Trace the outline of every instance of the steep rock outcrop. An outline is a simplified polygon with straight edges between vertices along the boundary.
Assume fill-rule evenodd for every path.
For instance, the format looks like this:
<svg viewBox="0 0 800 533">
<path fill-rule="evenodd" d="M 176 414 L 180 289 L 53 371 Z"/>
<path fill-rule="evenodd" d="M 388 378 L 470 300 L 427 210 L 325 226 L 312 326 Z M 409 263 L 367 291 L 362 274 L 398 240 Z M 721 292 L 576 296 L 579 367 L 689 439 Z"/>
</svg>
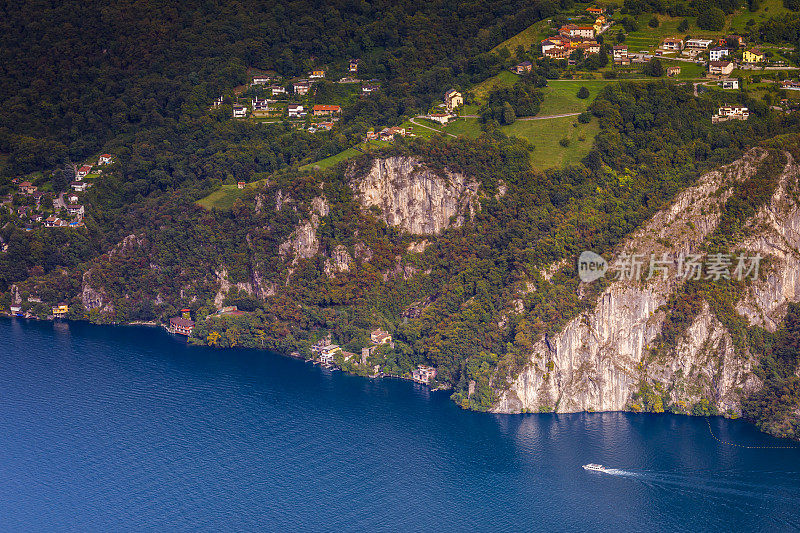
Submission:
<svg viewBox="0 0 800 533">
<path fill-rule="evenodd" d="M 351 176 L 352 186 L 357 193 L 361 203 L 365 208 L 376 207 L 380 208 L 383 219 L 387 224 L 398 226 L 413 234 L 437 234 L 449 226 L 453 217 L 455 226 L 463 224 L 465 213 L 473 214 L 476 206 L 478 182 L 462 174 L 446 171 L 441 176 L 412 157 L 390 157 L 385 159 L 375 159 L 368 173 L 362 177 Z"/>
<path fill-rule="evenodd" d="M 559 412 L 624 410 L 644 380 L 669 393 L 672 401 L 689 405 L 703 398 L 713 400 L 722 411 L 739 413 L 742 394 L 760 385 L 752 372 L 754 356 L 734 350 L 731 336 L 706 305 L 692 323 L 670 357 L 649 357 L 650 345 L 659 334 L 665 317 L 663 307 L 682 282 L 679 277 L 657 275 L 646 281 L 615 280 L 600 296 L 594 309 L 573 319 L 555 336 L 536 342 L 528 365 L 501 395 L 494 408 L 496 412 L 518 412 L 527 410 L 554 409 Z M 766 155 L 766 150 L 754 149 L 732 164 L 702 176 L 696 185 L 679 194 L 670 206 L 661 211 L 623 243 L 618 254 L 653 254 L 666 257 L 674 274 L 680 254 L 693 252 L 718 226 L 722 207 L 730 196 L 734 182 L 751 178 Z M 795 244 L 798 233 L 797 204 L 783 192 L 796 180 L 799 171 L 790 157 L 772 201 L 758 217 L 774 223 L 773 232 L 765 231 L 741 245 L 741 249 L 775 254 L 765 243 L 778 243 L 777 234 Z M 785 245 L 787 260 L 782 268 L 792 271 L 755 283 L 752 296 L 741 305 L 749 305 L 754 316 L 768 316 L 795 297 L 800 264 L 791 244 Z M 775 324 L 782 316 L 776 316 L 771 319 Z"/>
</svg>

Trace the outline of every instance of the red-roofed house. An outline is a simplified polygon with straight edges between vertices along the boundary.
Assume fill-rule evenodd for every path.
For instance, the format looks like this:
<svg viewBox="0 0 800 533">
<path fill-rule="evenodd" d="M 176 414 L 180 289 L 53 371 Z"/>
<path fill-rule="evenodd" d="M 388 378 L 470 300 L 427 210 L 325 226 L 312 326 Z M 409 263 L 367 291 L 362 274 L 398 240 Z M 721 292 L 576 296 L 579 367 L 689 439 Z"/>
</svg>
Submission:
<svg viewBox="0 0 800 533">
<path fill-rule="evenodd" d="M 185 318 L 179 317 L 171 317 L 170 320 L 170 327 L 167 329 L 172 333 L 188 336 L 190 336 L 194 328 L 195 323 L 191 320 Z"/>
<path fill-rule="evenodd" d="M 83 166 L 79 168 L 76 174 L 76 178 L 79 180 L 87 176 L 91 171 L 92 167 L 89 165 L 83 165 Z"/>
<path fill-rule="evenodd" d="M 341 107 L 337 105 L 315 105 L 312 109 L 312 114 L 315 116 L 325 116 L 341 112 Z"/>
<path fill-rule="evenodd" d="M 109 154 L 101 154 L 103 155 L 99 156 L 98 162 L 97 164 L 99 165 L 103 165 L 112 163 L 112 156 Z"/>
</svg>

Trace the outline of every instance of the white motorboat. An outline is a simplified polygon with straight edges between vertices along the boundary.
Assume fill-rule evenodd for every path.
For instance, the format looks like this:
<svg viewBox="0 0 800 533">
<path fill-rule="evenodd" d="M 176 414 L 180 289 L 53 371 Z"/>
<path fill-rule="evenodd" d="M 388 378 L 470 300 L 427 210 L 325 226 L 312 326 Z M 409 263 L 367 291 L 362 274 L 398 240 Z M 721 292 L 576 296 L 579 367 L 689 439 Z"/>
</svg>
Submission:
<svg viewBox="0 0 800 533">
<path fill-rule="evenodd" d="M 605 472 L 606 468 L 599 464 L 590 463 L 590 464 L 583 465 L 583 469 L 592 471 Z"/>
</svg>

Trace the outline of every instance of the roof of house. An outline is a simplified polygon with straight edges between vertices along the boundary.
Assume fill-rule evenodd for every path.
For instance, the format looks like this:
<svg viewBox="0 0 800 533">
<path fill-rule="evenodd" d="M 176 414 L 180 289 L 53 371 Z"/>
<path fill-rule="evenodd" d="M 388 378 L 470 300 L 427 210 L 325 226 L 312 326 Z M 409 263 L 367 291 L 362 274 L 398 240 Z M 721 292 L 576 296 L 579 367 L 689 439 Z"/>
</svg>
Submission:
<svg viewBox="0 0 800 533">
<path fill-rule="evenodd" d="M 111 154 L 103 154 L 99 157 L 106 158 L 110 158 L 112 157 Z"/>
<path fill-rule="evenodd" d="M 709 66 L 718 67 L 725 67 L 730 65 L 733 63 L 730 61 L 711 61 L 710 63 L 709 61 Z"/>
<path fill-rule="evenodd" d="M 66 206 L 69 209 L 79 209 L 83 208 L 83 206 L 78 204 L 71 204 Z"/>
<path fill-rule="evenodd" d="M 517 65 L 519 67 L 523 67 L 532 66 L 532 63 L 529 61 L 525 61 Z"/>
<path fill-rule="evenodd" d="M 752 48 L 746 51 L 757 55 L 762 55 L 763 53 L 760 49 L 756 48 Z"/>
<path fill-rule="evenodd" d="M 79 170 L 82 171 L 88 171 L 92 169 L 91 165 L 82 165 Z"/>
<path fill-rule="evenodd" d="M 661 41 L 665 43 L 668 42 L 678 42 L 682 43 L 683 42 L 682 39 L 678 38 L 668 37 L 662 40 L 664 41 Z"/>
<path fill-rule="evenodd" d="M 341 107 L 337 105 L 314 105 L 313 107 L 313 111 L 340 111 Z"/>
<path fill-rule="evenodd" d="M 301 104 L 288 104 L 288 109 L 292 110 L 301 109 L 303 108 L 303 105 Z"/>
<path fill-rule="evenodd" d="M 460 93 L 454 89 L 450 89 L 445 93 L 445 97 L 450 97 L 456 95 L 460 95 Z"/>
<path fill-rule="evenodd" d="M 32 184 L 30 182 L 26 181 L 19 183 L 19 187 L 30 187 Z"/>
<path fill-rule="evenodd" d="M 180 317 L 171 317 L 170 320 L 170 324 L 174 326 L 178 326 L 187 327 L 194 326 L 194 321 Z"/>
</svg>

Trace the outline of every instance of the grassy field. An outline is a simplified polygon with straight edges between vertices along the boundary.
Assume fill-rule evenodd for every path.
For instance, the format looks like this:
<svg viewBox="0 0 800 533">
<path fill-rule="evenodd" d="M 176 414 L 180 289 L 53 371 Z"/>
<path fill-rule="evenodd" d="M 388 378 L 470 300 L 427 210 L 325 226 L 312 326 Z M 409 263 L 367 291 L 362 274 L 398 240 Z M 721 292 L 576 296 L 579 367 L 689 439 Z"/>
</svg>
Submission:
<svg viewBox="0 0 800 533">
<path fill-rule="evenodd" d="M 206 197 L 195 202 L 200 206 L 208 210 L 215 208 L 221 210 L 227 210 L 231 209 L 236 199 L 240 198 L 248 188 L 254 187 L 263 182 L 263 180 L 250 183 L 246 185 L 245 189 L 238 189 L 237 184 L 228 184 L 224 185 L 219 189 Z"/>
<path fill-rule="evenodd" d="M 481 133 L 481 126 L 479 119 L 471 118 L 459 118 L 443 127 L 441 131 L 455 135 L 460 136 L 462 135 L 472 139 L 477 138 Z"/>
<path fill-rule="evenodd" d="M 542 89 L 544 97 L 539 115 L 543 116 L 584 111 L 593 100 L 602 88 L 616 80 L 548 80 L 548 86 Z M 583 85 L 589 90 L 590 96 L 586 99 L 581 99 L 577 98 L 577 92 Z"/>
<path fill-rule="evenodd" d="M 522 45 L 528 51 L 533 43 L 538 44 L 546 37 L 552 33 L 551 25 L 546 19 L 533 24 L 521 32 L 501 43 L 494 48 L 491 52 L 496 52 L 505 47 L 514 55 L 517 46 Z"/>
<path fill-rule="evenodd" d="M 762 0 L 758 10 L 754 12 L 744 9 L 737 11 L 729 20 L 730 33 L 743 34 L 747 28 L 746 24 L 751 18 L 757 23 L 762 22 L 771 17 L 780 16 L 792 12 L 784 7 L 782 0 Z"/>
<path fill-rule="evenodd" d="M 307 170 L 325 170 L 331 168 L 341 161 L 360 155 L 362 152 L 354 148 L 348 148 L 342 152 L 316 162 L 301 166 L 298 169 L 302 171 Z"/>
<path fill-rule="evenodd" d="M 627 35 L 625 42 L 630 52 L 638 52 L 642 50 L 654 50 L 665 37 L 678 37 L 682 38 L 688 35 L 697 38 L 717 38 L 727 32 L 723 31 L 716 32 L 698 29 L 694 17 L 685 17 L 689 23 L 689 30 L 680 33 L 677 29 L 684 17 L 671 17 L 664 15 L 656 15 L 660 23 L 658 28 L 652 28 L 647 25 L 653 14 L 644 14 L 637 18 L 640 29 Z M 615 25 L 609 32 L 611 36 L 615 36 L 618 29 Z"/>
<path fill-rule="evenodd" d="M 586 125 L 577 123 L 576 117 L 566 117 L 553 119 L 522 121 L 518 121 L 511 125 L 501 128 L 506 134 L 524 138 L 531 142 L 535 148 L 531 155 L 531 160 L 534 167 L 541 169 L 564 165 L 577 162 L 589 152 L 599 129 L 596 119 Z M 564 147 L 558 142 L 564 138 L 569 140 L 568 146 Z"/>
</svg>

